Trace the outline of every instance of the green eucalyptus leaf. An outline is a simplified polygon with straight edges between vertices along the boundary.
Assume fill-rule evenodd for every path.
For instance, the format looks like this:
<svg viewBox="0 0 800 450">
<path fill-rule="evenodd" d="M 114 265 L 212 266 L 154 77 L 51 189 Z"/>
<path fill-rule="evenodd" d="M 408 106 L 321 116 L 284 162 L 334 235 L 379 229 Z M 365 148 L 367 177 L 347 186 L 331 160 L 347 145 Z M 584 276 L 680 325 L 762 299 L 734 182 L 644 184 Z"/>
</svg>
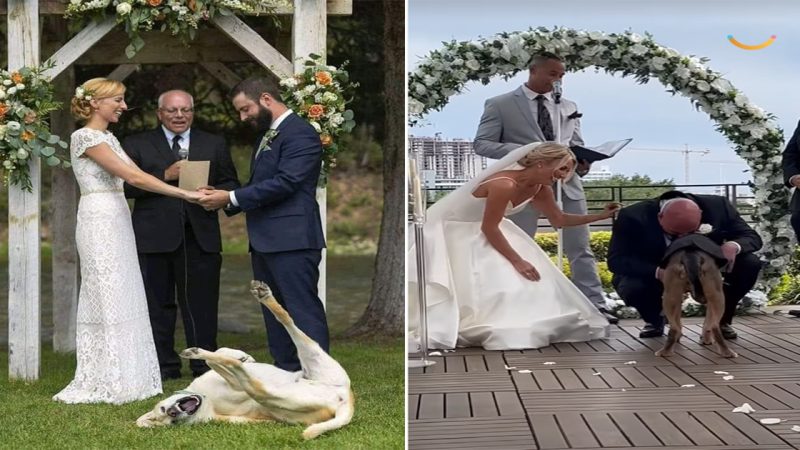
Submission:
<svg viewBox="0 0 800 450">
<path fill-rule="evenodd" d="M 54 156 L 50 156 L 46 161 L 48 165 L 49 166 L 53 167 L 58 166 L 61 162 L 62 161 L 58 158 Z"/>
<path fill-rule="evenodd" d="M 55 148 L 48 146 L 41 148 L 41 154 L 46 157 L 50 157 L 54 155 L 55 153 Z"/>
</svg>

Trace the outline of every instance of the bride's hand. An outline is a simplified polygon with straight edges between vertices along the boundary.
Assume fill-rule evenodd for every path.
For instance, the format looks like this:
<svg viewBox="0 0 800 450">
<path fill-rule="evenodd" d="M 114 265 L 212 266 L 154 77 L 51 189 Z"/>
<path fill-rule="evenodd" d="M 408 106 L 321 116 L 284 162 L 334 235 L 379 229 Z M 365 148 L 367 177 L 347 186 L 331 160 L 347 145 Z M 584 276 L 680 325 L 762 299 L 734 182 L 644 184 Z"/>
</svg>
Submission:
<svg viewBox="0 0 800 450">
<path fill-rule="evenodd" d="M 521 260 L 512 263 L 515 269 L 524 277 L 532 281 L 540 281 L 540 274 L 533 265 L 526 261 L 521 259 Z"/>
<path fill-rule="evenodd" d="M 622 208 L 622 204 L 620 203 L 615 202 L 613 203 L 609 203 L 605 205 L 604 210 L 604 214 L 607 218 L 611 218 Z"/>
<path fill-rule="evenodd" d="M 195 191 L 184 191 L 183 194 L 183 199 L 189 202 L 197 204 L 199 200 L 205 196 L 205 194 L 201 192 Z"/>
</svg>

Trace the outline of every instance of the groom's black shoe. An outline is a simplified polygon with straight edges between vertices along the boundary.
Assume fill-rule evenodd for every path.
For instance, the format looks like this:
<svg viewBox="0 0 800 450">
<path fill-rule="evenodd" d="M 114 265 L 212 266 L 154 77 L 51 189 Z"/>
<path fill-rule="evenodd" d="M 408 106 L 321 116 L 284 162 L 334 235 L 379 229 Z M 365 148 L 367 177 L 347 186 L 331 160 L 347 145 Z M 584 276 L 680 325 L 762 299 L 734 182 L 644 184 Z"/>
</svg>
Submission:
<svg viewBox="0 0 800 450">
<path fill-rule="evenodd" d="M 598 308 L 601 313 L 603 314 L 610 324 L 617 324 L 619 321 L 618 317 L 617 317 L 611 312 L 605 308 L 600 307 L 602 308 Z"/>
<path fill-rule="evenodd" d="M 721 324 L 720 328 L 724 339 L 728 340 L 737 339 L 738 335 L 738 333 L 734 330 L 730 324 Z"/>
<path fill-rule="evenodd" d="M 664 328 L 663 324 L 659 326 L 654 324 L 646 323 L 639 335 L 640 338 L 648 338 L 659 337 L 663 336 L 664 332 Z"/>
</svg>

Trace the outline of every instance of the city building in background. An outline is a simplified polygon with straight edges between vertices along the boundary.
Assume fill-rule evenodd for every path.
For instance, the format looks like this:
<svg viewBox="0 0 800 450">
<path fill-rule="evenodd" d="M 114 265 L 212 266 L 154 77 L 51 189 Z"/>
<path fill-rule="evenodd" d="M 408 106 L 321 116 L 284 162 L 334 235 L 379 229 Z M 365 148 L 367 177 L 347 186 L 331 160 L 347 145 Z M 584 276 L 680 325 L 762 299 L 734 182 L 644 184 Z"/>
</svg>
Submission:
<svg viewBox="0 0 800 450">
<path fill-rule="evenodd" d="M 441 133 L 436 133 L 436 137 L 425 137 L 409 136 L 410 146 L 411 151 L 419 156 L 423 166 L 420 173 L 422 181 L 427 189 L 457 188 L 473 177 L 488 166 L 489 162 L 487 158 L 475 154 L 472 141 L 463 139 L 442 140 Z"/>
</svg>

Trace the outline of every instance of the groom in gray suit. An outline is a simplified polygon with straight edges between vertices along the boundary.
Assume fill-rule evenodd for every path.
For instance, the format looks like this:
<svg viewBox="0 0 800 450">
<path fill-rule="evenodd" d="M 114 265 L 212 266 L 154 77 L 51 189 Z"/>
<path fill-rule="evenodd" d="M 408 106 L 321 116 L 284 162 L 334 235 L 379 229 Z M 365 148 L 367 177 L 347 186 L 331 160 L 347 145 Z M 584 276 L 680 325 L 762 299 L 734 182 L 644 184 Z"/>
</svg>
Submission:
<svg viewBox="0 0 800 450">
<path fill-rule="evenodd" d="M 487 100 L 473 146 L 477 154 L 494 159 L 501 158 L 514 149 L 533 142 L 556 141 L 555 130 L 553 118 L 556 112 L 553 82 L 562 78 L 565 73 L 564 63 L 558 56 L 551 53 L 542 53 L 534 57 L 530 66 L 528 82 L 513 91 Z M 564 228 L 564 249 L 570 263 L 573 283 L 593 302 L 613 325 L 619 320 L 606 309 L 601 283 L 597 272 L 595 259 L 590 247 L 588 225 Z M 564 145 L 584 145 L 580 132 L 580 115 L 574 102 L 560 98 L 560 143 Z M 580 177 L 574 177 L 562 185 L 563 211 L 573 214 L 586 214 L 588 209 Z M 530 207 L 510 217 L 516 224 L 531 235 L 536 234 L 539 212 Z M 580 160 L 576 171 L 581 177 L 589 172 L 590 163 Z"/>
</svg>

